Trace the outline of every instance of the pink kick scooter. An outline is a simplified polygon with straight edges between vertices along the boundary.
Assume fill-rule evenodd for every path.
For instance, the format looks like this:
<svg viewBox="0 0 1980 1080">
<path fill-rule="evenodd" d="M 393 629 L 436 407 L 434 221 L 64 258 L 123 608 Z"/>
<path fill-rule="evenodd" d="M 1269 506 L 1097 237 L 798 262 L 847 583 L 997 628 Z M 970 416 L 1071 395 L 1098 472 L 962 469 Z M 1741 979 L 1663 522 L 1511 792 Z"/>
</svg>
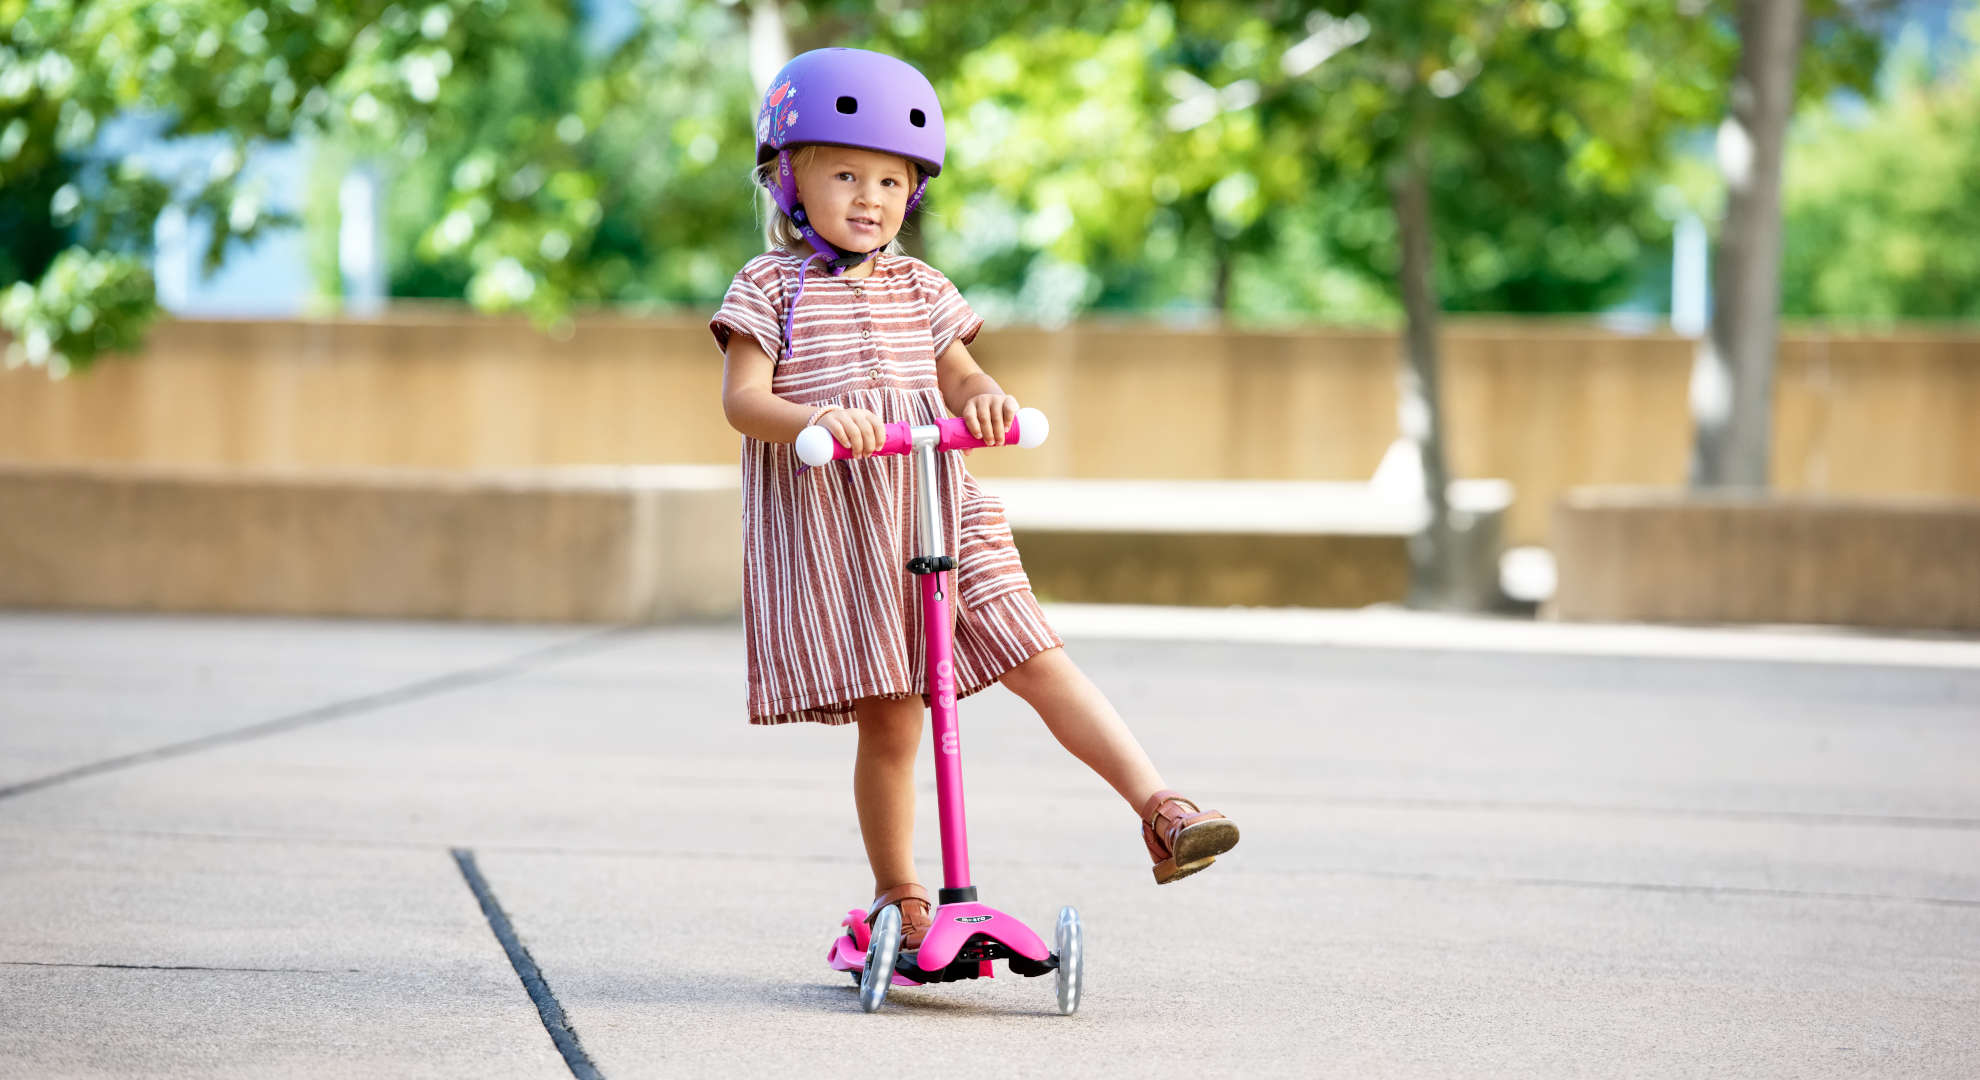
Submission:
<svg viewBox="0 0 1980 1080">
<path fill-rule="evenodd" d="M 963 420 L 946 417 L 930 425 L 889 424 L 880 454 L 913 454 L 919 555 L 906 566 L 920 581 L 927 656 L 944 876 L 930 930 L 916 952 L 900 953 L 900 911 L 895 905 L 881 909 L 869 933 L 866 910 L 853 908 L 841 923 L 846 932 L 835 938 L 826 957 L 832 969 L 852 972 L 864 1011 L 877 1011 L 891 985 L 913 985 L 993 977 L 993 961 L 1004 959 L 1015 974 L 1034 977 L 1056 972 L 1058 1009 L 1069 1016 L 1078 1006 L 1082 970 L 1081 927 L 1076 909 L 1063 906 L 1057 922 L 1055 950 L 1048 950 L 1038 934 L 1014 917 L 977 902 L 968 862 L 955 690 L 949 581 L 957 559 L 944 551 L 937 452 L 990 446 L 970 435 Z M 821 426 L 802 431 L 794 446 L 799 457 L 810 467 L 853 456 Z M 1044 415 L 1033 408 L 1021 409 L 1007 437 L 1026 449 L 1040 445 L 1050 431 Z"/>
</svg>

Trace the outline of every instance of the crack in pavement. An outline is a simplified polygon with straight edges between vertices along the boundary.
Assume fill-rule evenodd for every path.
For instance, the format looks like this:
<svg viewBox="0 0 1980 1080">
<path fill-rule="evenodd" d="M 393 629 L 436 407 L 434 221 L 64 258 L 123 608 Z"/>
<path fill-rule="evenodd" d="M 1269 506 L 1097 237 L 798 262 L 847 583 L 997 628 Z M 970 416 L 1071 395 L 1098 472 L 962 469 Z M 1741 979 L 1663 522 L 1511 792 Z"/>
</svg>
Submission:
<svg viewBox="0 0 1980 1080">
<path fill-rule="evenodd" d="M 508 677 L 572 654 L 596 649 L 602 642 L 647 627 L 627 623 L 495 662 L 456 671 L 238 728 L 99 761 L 0 788 L 0 801 L 79 779 L 289 731 Z"/>
<path fill-rule="evenodd" d="M 133 964 L 115 963 L 83 963 L 16 961 L 0 961 L 0 966 L 155 971 L 236 972 L 257 973 L 301 973 L 324 974 L 359 973 L 361 969 L 318 969 L 278 967 L 272 968 L 232 966 Z"/>
</svg>

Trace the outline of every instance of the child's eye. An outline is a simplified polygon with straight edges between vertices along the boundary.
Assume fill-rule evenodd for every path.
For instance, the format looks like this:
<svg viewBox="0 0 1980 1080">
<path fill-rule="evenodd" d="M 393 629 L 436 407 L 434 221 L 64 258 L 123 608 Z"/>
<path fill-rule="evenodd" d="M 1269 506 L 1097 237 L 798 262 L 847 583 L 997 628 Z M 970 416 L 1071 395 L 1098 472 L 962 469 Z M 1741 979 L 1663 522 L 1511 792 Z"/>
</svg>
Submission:
<svg viewBox="0 0 1980 1080">
<path fill-rule="evenodd" d="M 900 186 L 899 181 L 893 178 L 888 178 L 883 180 L 883 184 L 896 187 Z"/>
<path fill-rule="evenodd" d="M 849 172 L 839 172 L 835 178 L 849 181 L 854 179 L 853 175 Z"/>
</svg>

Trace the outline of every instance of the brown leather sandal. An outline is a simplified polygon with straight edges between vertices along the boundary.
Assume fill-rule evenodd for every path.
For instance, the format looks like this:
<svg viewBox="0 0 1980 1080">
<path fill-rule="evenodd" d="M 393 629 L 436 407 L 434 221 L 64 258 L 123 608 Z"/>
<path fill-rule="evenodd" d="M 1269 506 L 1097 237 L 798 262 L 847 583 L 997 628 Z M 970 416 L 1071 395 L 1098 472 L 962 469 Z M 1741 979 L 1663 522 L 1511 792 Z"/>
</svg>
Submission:
<svg viewBox="0 0 1980 1080">
<path fill-rule="evenodd" d="M 1218 811 L 1203 811 L 1193 802 L 1169 789 L 1153 794 L 1142 809 L 1144 841 L 1155 864 L 1152 869 L 1155 882 L 1164 885 L 1209 867 L 1218 855 L 1230 850 L 1239 840 L 1237 825 Z"/>
<path fill-rule="evenodd" d="M 902 938 L 899 948 L 902 953 L 917 950 L 932 925 L 931 899 L 927 890 L 919 884 L 910 882 L 892 887 L 876 897 L 869 909 L 866 921 L 870 928 L 881 910 L 890 905 L 898 906 L 901 914 Z"/>
</svg>

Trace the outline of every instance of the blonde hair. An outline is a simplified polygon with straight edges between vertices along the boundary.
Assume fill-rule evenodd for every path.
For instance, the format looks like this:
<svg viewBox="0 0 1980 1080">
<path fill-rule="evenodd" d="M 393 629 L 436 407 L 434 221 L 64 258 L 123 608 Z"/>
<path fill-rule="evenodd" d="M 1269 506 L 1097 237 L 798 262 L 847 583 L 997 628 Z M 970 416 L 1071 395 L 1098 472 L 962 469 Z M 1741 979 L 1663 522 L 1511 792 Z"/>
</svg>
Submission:
<svg viewBox="0 0 1980 1080">
<path fill-rule="evenodd" d="M 769 249 L 805 253 L 810 251 L 809 242 L 805 240 L 798 226 L 767 194 L 776 183 L 777 162 L 774 158 L 752 169 L 751 182 L 760 193 L 758 205 L 768 209 L 763 222 L 763 233 L 766 245 Z M 820 149 L 819 144 L 807 144 L 791 149 L 791 166 L 794 174 L 803 171 Z M 879 250 L 886 254 L 898 255 L 903 253 L 898 234 Z M 921 173 L 920 164 L 909 161 L 918 179 Z"/>
</svg>

